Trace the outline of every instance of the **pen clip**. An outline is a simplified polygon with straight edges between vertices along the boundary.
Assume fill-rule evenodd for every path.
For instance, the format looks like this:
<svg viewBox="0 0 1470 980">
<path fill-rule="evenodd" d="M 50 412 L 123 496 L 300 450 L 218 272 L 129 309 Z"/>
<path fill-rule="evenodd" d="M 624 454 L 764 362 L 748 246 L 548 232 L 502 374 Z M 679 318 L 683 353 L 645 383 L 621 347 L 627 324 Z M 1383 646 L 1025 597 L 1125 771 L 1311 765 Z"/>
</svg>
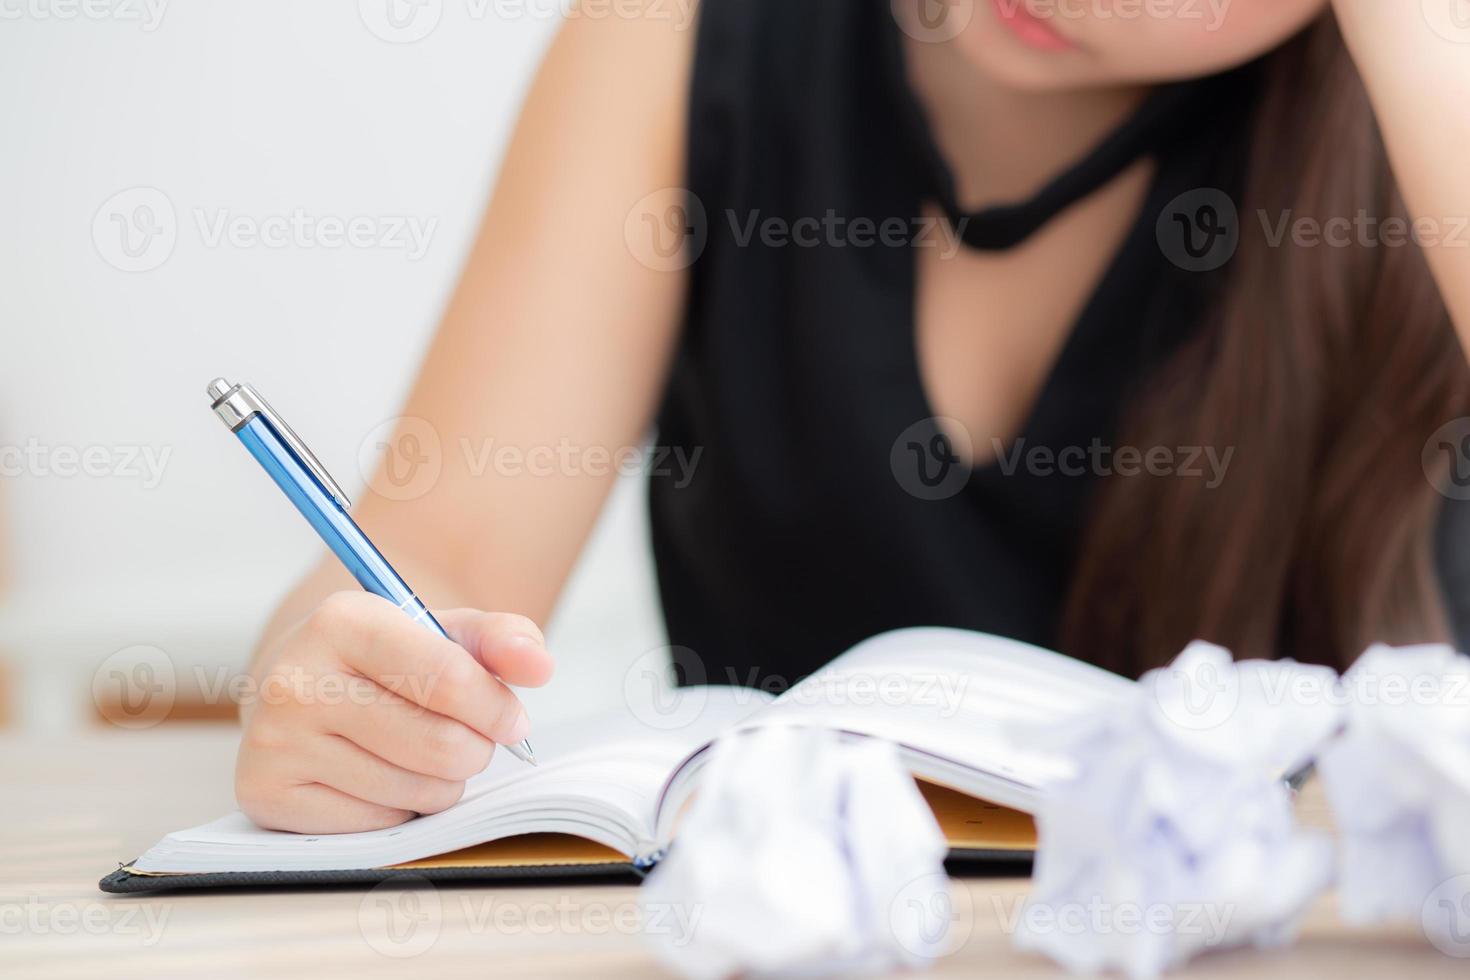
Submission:
<svg viewBox="0 0 1470 980">
<path fill-rule="evenodd" d="M 207 388 L 213 403 L 212 407 L 218 417 L 234 432 L 256 415 L 263 417 L 330 495 L 345 509 L 351 508 L 351 501 L 320 461 L 291 427 L 270 405 L 258 391 L 248 384 L 232 385 L 223 379 L 215 379 Z"/>
</svg>

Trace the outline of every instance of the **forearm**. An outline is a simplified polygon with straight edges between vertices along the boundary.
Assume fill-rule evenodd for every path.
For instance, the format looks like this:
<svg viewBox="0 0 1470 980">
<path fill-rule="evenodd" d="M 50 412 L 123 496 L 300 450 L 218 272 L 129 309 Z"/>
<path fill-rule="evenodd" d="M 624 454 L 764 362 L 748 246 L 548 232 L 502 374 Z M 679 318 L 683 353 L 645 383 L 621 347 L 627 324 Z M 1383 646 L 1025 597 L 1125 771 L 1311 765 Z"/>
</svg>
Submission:
<svg viewBox="0 0 1470 980">
<path fill-rule="evenodd" d="M 1335 0 L 1335 8 L 1345 37 L 1368 90 L 1387 146 L 1398 185 L 1412 216 L 1423 230 L 1418 238 L 1465 347 L 1470 351 L 1470 178 L 1465 153 L 1470 140 L 1470 23 L 1460 27 L 1443 12 L 1443 22 L 1433 22 L 1425 5 L 1374 0 Z"/>
</svg>

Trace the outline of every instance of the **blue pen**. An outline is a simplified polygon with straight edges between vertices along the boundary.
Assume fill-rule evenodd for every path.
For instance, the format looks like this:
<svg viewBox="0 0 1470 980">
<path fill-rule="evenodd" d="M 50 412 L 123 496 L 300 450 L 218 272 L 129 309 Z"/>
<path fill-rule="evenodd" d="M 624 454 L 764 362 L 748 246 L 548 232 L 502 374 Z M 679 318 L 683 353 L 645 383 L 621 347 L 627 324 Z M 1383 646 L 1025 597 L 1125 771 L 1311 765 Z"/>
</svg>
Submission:
<svg viewBox="0 0 1470 980">
<path fill-rule="evenodd" d="M 446 639 L 450 638 L 435 618 L 349 515 L 350 501 L 310 449 L 250 384 L 232 385 L 224 379 L 214 379 L 207 388 L 215 414 L 233 431 L 252 455 L 364 589 L 391 602 L 429 630 Z M 527 740 L 506 747 L 516 757 L 534 765 L 536 760 Z"/>
</svg>

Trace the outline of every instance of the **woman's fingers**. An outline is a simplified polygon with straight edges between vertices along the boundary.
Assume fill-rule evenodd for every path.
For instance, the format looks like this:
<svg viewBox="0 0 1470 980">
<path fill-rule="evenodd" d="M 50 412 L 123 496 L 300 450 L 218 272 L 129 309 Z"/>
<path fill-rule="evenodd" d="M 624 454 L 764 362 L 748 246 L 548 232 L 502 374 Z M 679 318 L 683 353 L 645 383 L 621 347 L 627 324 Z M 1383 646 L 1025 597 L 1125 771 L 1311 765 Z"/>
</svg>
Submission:
<svg viewBox="0 0 1470 980">
<path fill-rule="evenodd" d="M 335 653 L 345 666 L 394 693 L 434 713 L 454 719 L 498 743 L 513 744 L 529 735 L 529 721 L 518 699 L 470 653 L 456 643 L 423 628 L 386 601 L 364 593 L 356 597 L 339 598 L 330 611 L 324 603 L 317 615 L 328 620 L 321 628 L 321 635 L 335 639 Z M 350 619 L 355 630 L 340 629 L 330 619 Z"/>
<path fill-rule="evenodd" d="M 409 770 L 389 763 L 343 737 L 325 734 L 312 740 L 299 760 L 316 781 L 356 799 L 393 810 L 417 813 L 437 813 L 453 805 L 463 796 L 464 782 L 444 779 Z"/>
<path fill-rule="evenodd" d="M 523 616 L 507 613 L 484 612 L 472 609 L 454 609 L 434 613 L 454 641 L 471 653 L 485 667 L 509 684 L 527 687 L 539 687 L 548 682 L 553 672 L 554 662 L 546 648 L 543 634 L 533 621 Z"/>
<path fill-rule="evenodd" d="M 413 817 L 413 812 L 370 803 L 319 783 L 263 784 L 253 779 L 241 779 L 237 773 L 236 799 L 248 817 L 256 824 L 266 829 L 305 834 L 330 834 L 375 831 L 399 825 Z"/>
<path fill-rule="evenodd" d="M 418 813 L 439 812 L 460 800 L 466 780 L 485 769 L 497 743 L 513 743 L 528 736 L 529 726 L 523 706 L 498 675 L 526 684 L 544 682 L 551 666 L 538 629 L 522 617 L 457 610 L 445 614 L 446 624 L 474 653 L 435 631 L 428 630 L 388 602 L 366 593 L 348 592 L 327 597 L 308 617 L 271 645 L 261 671 L 259 699 L 249 704 L 236 771 L 236 794 L 242 810 L 262 827 L 306 833 L 345 833 L 396 826 Z"/>
<path fill-rule="evenodd" d="M 322 731 L 345 738 L 385 761 L 411 771 L 447 780 L 463 781 L 479 773 L 489 764 L 495 746 L 491 740 L 457 720 L 437 714 L 378 687 L 368 703 L 360 700 L 324 706 L 317 723 Z"/>
</svg>

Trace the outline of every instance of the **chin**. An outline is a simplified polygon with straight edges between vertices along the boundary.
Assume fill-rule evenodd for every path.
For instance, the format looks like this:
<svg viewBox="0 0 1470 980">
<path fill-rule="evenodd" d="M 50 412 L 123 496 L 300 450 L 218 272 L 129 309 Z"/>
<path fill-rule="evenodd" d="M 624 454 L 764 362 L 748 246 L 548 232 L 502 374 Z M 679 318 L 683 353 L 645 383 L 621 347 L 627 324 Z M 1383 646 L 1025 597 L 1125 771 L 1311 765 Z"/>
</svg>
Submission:
<svg viewBox="0 0 1470 980">
<path fill-rule="evenodd" d="M 1052 23 L 1052 33 L 1073 46 L 1056 48 L 1025 41 L 993 11 L 993 0 L 975 0 L 976 17 L 952 41 L 968 62 L 994 84 L 1019 91 L 1045 93 L 1156 84 L 1196 78 L 1233 68 L 1278 47 L 1321 15 L 1323 0 L 1235 0 L 1240 9 L 1228 30 L 1204 30 L 1191 25 L 1097 21 L 1084 18 Z"/>
<path fill-rule="evenodd" d="M 1080 49 L 1065 51 L 1046 51 L 1029 48 L 1002 30 L 971 30 L 954 39 L 954 43 L 974 69 L 998 86 L 1024 92 L 1048 93 L 1088 88 L 1099 88 L 1124 83 L 1126 79 L 1116 78 L 1088 53 Z"/>
</svg>

